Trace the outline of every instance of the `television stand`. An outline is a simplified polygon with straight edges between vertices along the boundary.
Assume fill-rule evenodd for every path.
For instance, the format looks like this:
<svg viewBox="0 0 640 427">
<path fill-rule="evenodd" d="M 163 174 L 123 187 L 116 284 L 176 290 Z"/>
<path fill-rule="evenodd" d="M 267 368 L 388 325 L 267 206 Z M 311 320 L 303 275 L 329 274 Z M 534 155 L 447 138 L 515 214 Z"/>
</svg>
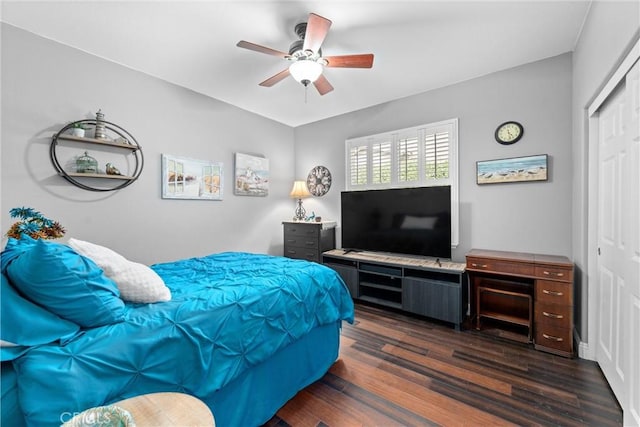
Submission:
<svg viewBox="0 0 640 427">
<path fill-rule="evenodd" d="M 352 298 L 393 308 L 451 323 L 459 330 L 465 316 L 467 307 L 467 295 L 465 275 L 465 264 L 436 259 L 418 258 L 392 254 L 336 249 L 322 253 L 323 263 L 338 272 L 349 288 Z"/>
</svg>

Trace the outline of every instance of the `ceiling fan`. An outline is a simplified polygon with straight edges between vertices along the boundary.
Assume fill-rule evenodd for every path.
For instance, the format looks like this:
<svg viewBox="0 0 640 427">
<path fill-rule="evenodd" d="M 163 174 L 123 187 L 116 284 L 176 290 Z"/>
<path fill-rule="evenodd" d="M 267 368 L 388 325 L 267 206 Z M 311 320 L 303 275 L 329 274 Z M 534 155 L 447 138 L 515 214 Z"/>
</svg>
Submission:
<svg viewBox="0 0 640 427">
<path fill-rule="evenodd" d="M 270 87 L 281 81 L 290 75 L 297 81 L 301 83 L 306 87 L 312 82 L 320 94 L 324 95 L 334 89 L 323 74 L 324 67 L 343 68 L 372 68 L 374 54 L 362 54 L 335 56 L 322 56 L 321 46 L 331 25 L 331 21 L 314 13 L 310 13 L 307 22 L 297 24 L 294 30 L 299 39 L 292 43 L 287 53 L 242 40 L 237 43 L 238 47 L 283 58 L 291 62 L 289 67 L 260 83 L 259 86 Z"/>
</svg>

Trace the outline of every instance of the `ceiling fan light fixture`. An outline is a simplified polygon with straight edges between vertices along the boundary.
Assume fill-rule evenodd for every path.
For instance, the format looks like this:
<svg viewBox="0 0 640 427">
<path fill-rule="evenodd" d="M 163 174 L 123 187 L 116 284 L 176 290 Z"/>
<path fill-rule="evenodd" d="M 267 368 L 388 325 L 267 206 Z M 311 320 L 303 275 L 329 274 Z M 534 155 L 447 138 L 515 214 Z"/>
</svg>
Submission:
<svg viewBox="0 0 640 427">
<path fill-rule="evenodd" d="M 299 39 L 295 41 L 290 45 L 288 53 L 242 40 L 237 43 L 238 47 L 278 57 L 290 62 L 288 67 L 258 84 L 263 87 L 270 87 L 290 76 L 307 88 L 312 82 L 319 95 L 325 95 L 334 89 L 323 73 L 324 68 L 372 68 L 374 54 L 361 54 L 343 55 L 323 57 L 322 46 L 332 22 L 328 19 L 313 13 L 309 13 L 307 22 L 296 25 L 295 32 Z M 307 92 L 305 89 L 305 102 Z"/>
<path fill-rule="evenodd" d="M 322 74 L 323 68 L 321 64 L 315 61 L 307 59 L 302 59 L 294 62 L 290 65 L 289 70 L 290 74 L 296 81 L 301 83 L 305 85 L 305 86 L 316 81 L 320 76 Z"/>
</svg>

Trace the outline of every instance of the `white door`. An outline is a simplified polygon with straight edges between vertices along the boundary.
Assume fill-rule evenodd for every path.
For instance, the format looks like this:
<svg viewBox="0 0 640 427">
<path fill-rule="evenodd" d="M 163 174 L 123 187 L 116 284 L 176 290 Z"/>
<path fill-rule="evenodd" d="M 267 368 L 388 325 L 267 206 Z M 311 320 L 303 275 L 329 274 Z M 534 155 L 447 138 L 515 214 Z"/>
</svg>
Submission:
<svg viewBox="0 0 640 427">
<path fill-rule="evenodd" d="M 597 272 L 598 286 L 597 305 L 598 313 L 596 358 L 623 409 L 624 425 L 640 425 L 640 173 L 640 87 L 639 83 L 640 65 L 637 61 L 620 84 L 609 97 L 599 110 L 598 167 L 598 253 Z"/>
</svg>

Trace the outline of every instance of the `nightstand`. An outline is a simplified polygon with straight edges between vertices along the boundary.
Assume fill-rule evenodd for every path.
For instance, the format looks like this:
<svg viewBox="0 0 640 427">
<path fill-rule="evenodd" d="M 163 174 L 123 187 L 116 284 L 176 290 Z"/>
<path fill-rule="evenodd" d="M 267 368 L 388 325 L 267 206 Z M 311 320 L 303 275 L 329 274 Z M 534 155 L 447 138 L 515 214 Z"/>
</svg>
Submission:
<svg viewBox="0 0 640 427">
<path fill-rule="evenodd" d="M 322 262 L 322 253 L 335 248 L 335 231 L 336 221 L 308 222 L 283 221 L 284 235 L 284 256 L 297 259 L 303 259 L 320 263 Z"/>
</svg>

